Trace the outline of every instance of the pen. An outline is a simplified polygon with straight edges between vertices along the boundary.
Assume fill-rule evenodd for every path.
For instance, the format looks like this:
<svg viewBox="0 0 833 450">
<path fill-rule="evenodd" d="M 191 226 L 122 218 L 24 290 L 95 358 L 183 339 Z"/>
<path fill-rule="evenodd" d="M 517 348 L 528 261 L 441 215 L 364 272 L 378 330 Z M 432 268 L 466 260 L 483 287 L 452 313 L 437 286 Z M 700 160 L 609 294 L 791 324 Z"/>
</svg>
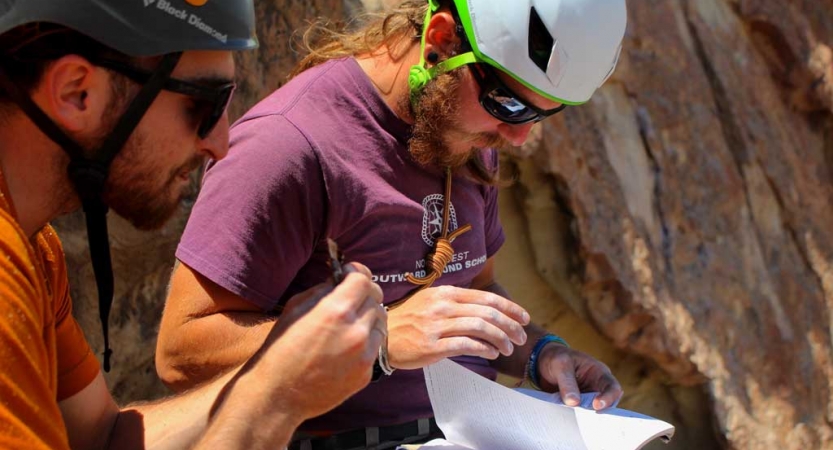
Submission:
<svg viewBox="0 0 833 450">
<path fill-rule="evenodd" d="M 334 285 L 337 285 L 342 282 L 345 276 L 343 267 L 344 255 L 339 250 L 336 242 L 332 239 L 328 237 L 327 242 L 329 255 L 329 259 L 328 263 L 332 270 L 332 273 Z"/>
</svg>

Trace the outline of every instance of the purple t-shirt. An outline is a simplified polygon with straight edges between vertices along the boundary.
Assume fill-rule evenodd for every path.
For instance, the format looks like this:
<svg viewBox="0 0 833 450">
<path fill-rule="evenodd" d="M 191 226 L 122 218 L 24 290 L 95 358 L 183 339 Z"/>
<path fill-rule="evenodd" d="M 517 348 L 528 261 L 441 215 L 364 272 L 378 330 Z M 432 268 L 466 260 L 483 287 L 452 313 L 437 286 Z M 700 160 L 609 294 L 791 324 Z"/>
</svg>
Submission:
<svg viewBox="0 0 833 450">
<path fill-rule="evenodd" d="M 410 127 L 393 113 L 354 59 L 333 60 L 303 73 L 255 106 L 232 127 L 230 155 L 208 169 L 198 198 L 176 254 L 181 261 L 219 285 L 269 311 L 292 296 L 326 280 L 331 275 L 327 262 L 326 237 L 334 238 L 348 261 L 358 261 L 370 267 L 388 303 L 403 297 L 415 287 L 405 279 L 405 273 L 425 274 L 424 260 L 441 228 L 444 192 L 444 172 L 415 164 L 407 149 Z M 433 415 L 421 370 L 399 370 L 368 387 L 330 413 L 302 425 L 303 430 L 334 431 L 395 424 Z M 496 188 L 479 185 L 460 176 L 453 179 L 450 231 L 469 223 L 474 228 L 454 241 L 455 258 L 435 285 L 467 287 L 505 240 L 498 218 Z M 494 379 L 496 373 L 484 359 L 463 356 L 457 360 L 478 373 Z M 487 163 L 497 167 L 496 152 L 489 150 L 483 152 Z"/>
</svg>

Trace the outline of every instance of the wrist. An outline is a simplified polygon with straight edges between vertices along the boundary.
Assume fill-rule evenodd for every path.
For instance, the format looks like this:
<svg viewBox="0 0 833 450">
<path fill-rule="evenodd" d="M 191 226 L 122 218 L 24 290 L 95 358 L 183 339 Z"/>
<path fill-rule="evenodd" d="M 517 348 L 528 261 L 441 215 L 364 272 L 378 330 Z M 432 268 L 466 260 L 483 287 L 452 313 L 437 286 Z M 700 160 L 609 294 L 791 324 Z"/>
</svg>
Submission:
<svg viewBox="0 0 833 450">
<path fill-rule="evenodd" d="M 226 387 L 228 391 L 226 403 L 231 403 L 235 405 L 234 409 L 243 411 L 253 423 L 260 422 L 275 422 L 297 427 L 304 421 L 317 415 L 316 411 L 310 411 L 309 392 L 299 388 L 298 384 L 290 381 L 295 378 L 283 364 L 271 364 L 267 358 L 255 358 L 250 361 Z"/>
<path fill-rule="evenodd" d="M 238 445 L 245 443 L 241 448 L 263 448 L 262 443 L 269 443 L 280 448 L 288 444 L 295 430 L 300 426 L 307 414 L 303 413 L 291 402 L 287 402 L 285 398 L 274 398 L 274 389 L 265 389 L 258 384 L 256 369 L 245 372 L 245 368 L 226 385 L 217 397 L 205 434 L 197 448 L 222 448 L 231 443 Z"/>
<path fill-rule="evenodd" d="M 526 367 L 525 376 L 536 389 L 540 390 L 542 381 L 541 370 L 541 361 L 542 357 L 545 353 L 545 349 L 550 348 L 561 347 L 570 348 L 564 339 L 554 334 L 546 334 L 540 337 L 533 347 Z"/>
<path fill-rule="evenodd" d="M 253 422 L 264 421 L 269 422 L 273 421 L 298 426 L 305 420 L 316 415 L 308 410 L 309 402 L 309 393 L 299 390 L 297 386 L 287 385 L 276 379 L 281 377 L 281 372 L 266 373 L 253 370 L 236 381 L 232 395 L 237 399 L 235 402 L 241 410 L 248 411 L 250 418 Z M 265 381 L 270 379 L 275 381 Z"/>
<path fill-rule="evenodd" d="M 208 427 L 194 449 L 243 448 L 254 450 L 263 449 L 286 448 L 289 444 L 300 423 L 294 418 L 284 415 L 276 420 L 268 422 L 262 421 L 253 421 L 243 415 L 223 415 L 210 423 Z"/>
</svg>

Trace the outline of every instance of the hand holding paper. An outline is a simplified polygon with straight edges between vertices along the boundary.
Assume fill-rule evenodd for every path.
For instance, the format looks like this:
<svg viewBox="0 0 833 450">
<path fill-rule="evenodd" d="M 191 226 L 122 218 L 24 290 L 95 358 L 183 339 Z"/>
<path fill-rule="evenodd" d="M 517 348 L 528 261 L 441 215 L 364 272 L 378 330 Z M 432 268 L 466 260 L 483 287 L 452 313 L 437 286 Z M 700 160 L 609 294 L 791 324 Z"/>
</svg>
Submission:
<svg viewBox="0 0 833 450">
<path fill-rule="evenodd" d="M 578 406 L 581 392 L 595 391 L 599 393 L 592 402 L 591 409 L 600 410 L 618 404 L 623 392 L 620 384 L 606 365 L 587 354 L 553 342 L 542 349 L 538 365 L 539 374 L 542 389 L 549 392 L 561 392 L 565 404 L 569 406 Z"/>
<path fill-rule="evenodd" d="M 557 395 L 536 391 L 509 389 L 480 376 L 449 360 L 443 360 L 424 369 L 427 387 L 437 422 L 451 446 L 437 440 L 425 445 L 421 449 L 454 450 L 637 450 L 658 436 L 670 440 L 675 428 L 668 423 L 636 413 L 616 408 L 612 408 L 599 412 L 580 407 L 573 408 L 555 403 Z M 596 395 L 591 393 L 581 396 L 585 407 Z"/>
</svg>

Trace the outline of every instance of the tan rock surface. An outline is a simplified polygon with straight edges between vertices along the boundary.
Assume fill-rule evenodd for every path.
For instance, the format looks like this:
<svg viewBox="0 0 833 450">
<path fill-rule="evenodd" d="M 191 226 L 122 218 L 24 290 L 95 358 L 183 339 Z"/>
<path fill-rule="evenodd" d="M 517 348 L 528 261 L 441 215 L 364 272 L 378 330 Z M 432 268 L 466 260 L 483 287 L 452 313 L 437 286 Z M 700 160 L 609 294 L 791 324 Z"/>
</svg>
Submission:
<svg viewBox="0 0 833 450">
<path fill-rule="evenodd" d="M 599 356 L 613 368 L 626 387 L 624 406 L 669 420 L 678 426 L 678 436 L 667 449 L 833 449 L 833 352 L 831 346 L 833 294 L 833 170 L 833 0 L 722 0 L 666 1 L 629 1 L 629 25 L 621 63 L 613 78 L 587 106 L 569 109 L 536 131 L 538 135 L 525 150 L 528 156 L 508 158 L 505 166 L 518 173 L 518 182 L 503 192 L 500 205 L 509 240 L 498 261 L 500 279 L 537 320 L 565 337 L 575 346 Z M 174 249 L 190 205 L 187 201 L 177 219 L 159 234 L 137 233 L 115 216 L 111 218 L 117 282 L 117 302 L 112 316 L 115 369 L 107 378 L 121 401 L 163 394 L 151 363 L 157 326 Z M 241 88 L 235 114 L 280 84 L 292 60 L 287 37 L 316 13 L 336 17 L 358 10 L 358 0 L 347 2 L 284 0 L 258 3 L 262 49 L 240 57 Z M 93 285 L 81 222 L 76 215 L 59 223 L 72 267 L 76 312 L 95 348 L 101 345 Z M 386 6 L 389 0 L 364 0 L 373 8 Z"/>
<path fill-rule="evenodd" d="M 828 233 L 833 223 L 833 168 L 831 164 L 830 45 L 833 40 L 833 2 L 800 2 L 699 0 L 695 2 L 631 2 L 629 26 L 622 61 L 612 81 L 585 107 L 573 109 L 542 127 L 540 140 L 529 149 L 530 159 L 514 161 L 521 178 L 514 191 L 520 200 L 528 238 L 540 274 L 565 301 L 622 352 L 643 356 L 663 372 L 665 384 L 694 387 L 705 380 L 718 425 L 730 449 L 833 448 L 833 390 L 831 386 L 831 265 L 833 245 Z"/>
</svg>

